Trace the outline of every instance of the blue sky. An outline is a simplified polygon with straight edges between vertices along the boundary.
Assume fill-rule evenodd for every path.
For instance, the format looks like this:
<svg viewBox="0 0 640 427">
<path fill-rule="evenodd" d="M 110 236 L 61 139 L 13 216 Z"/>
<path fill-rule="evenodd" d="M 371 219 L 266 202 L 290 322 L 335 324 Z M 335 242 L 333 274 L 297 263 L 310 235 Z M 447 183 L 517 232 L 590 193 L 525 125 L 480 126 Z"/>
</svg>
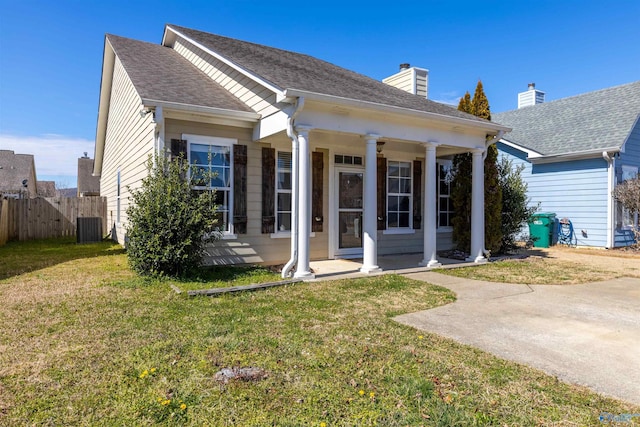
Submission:
<svg viewBox="0 0 640 427">
<path fill-rule="evenodd" d="M 75 186 L 77 160 L 86 150 L 92 158 L 96 124 L 104 34 L 109 33 L 156 43 L 160 43 L 165 23 L 172 23 L 218 34 L 312 55 L 377 79 L 393 74 L 404 61 L 430 70 L 429 98 L 454 104 L 466 90 L 473 92 L 478 79 L 482 80 L 493 112 L 516 109 L 517 93 L 526 90 L 529 81 L 545 92 L 547 101 L 640 80 L 640 0 L 486 1 L 353 2 L 328 0 L 320 2 L 188 1 L 58 1 L 0 0 L 0 148 L 35 154 L 38 179 L 53 179 L 64 186 Z"/>
</svg>

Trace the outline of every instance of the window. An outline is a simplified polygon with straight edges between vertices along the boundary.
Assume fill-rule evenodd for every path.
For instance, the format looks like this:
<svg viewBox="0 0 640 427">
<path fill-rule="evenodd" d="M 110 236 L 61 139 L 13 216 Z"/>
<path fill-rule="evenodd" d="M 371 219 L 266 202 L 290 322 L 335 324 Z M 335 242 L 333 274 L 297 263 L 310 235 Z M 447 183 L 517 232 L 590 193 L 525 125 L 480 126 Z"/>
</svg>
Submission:
<svg viewBox="0 0 640 427">
<path fill-rule="evenodd" d="M 634 225 L 638 220 L 637 216 L 633 214 L 627 209 L 619 202 L 616 202 L 617 206 L 618 228 L 626 228 L 628 229 L 633 228 Z M 633 166 L 626 165 L 622 165 L 622 171 L 621 178 L 619 184 L 627 180 L 632 179 L 638 176 L 638 168 Z"/>
<path fill-rule="evenodd" d="M 353 165 L 359 166 L 363 165 L 363 159 L 361 156 L 341 155 L 335 155 L 334 158 L 334 164 Z"/>
<path fill-rule="evenodd" d="M 411 162 L 389 161 L 387 168 L 387 229 L 412 228 L 412 217 L 411 213 L 412 199 L 412 185 Z"/>
<path fill-rule="evenodd" d="M 221 231 L 230 234 L 234 233 L 232 221 L 233 215 L 233 193 L 232 189 L 233 177 L 233 153 L 232 146 L 237 141 L 233 139 L 190 135 L 184 135 L 183 138 L 188 140 L 188 155 L 190 179 L 194 189 L 199 190 L 216 190 L 215 202 L 218 207 L 220 226 Z"/>
<path fill-rule="evenodd" d="M 292 192 L 292 175 L 291 171 L 292 161 L 292 156 L 291 152 L 283 152 L 281 151 L 277 153 L 276 170 L 276 232 L 291 231 Z"/>
<path fill-rule="evenodd" d="M 116 223 L 120 224 L 121 220 L 121 178 L 120 171 L 118 168 L 117 173 L 117 179 L 116 200 Z"/>
<path fill-rule="evenodd" d="M 438 208 L 438 227 L 452 227 L 451 221 L 453 214 L 453 202 L 451 196 L 451 186 L 452 174 L 451 176 L 452 161 L 440 160 L 437 163 L 437 170 Z"/>
</svg>

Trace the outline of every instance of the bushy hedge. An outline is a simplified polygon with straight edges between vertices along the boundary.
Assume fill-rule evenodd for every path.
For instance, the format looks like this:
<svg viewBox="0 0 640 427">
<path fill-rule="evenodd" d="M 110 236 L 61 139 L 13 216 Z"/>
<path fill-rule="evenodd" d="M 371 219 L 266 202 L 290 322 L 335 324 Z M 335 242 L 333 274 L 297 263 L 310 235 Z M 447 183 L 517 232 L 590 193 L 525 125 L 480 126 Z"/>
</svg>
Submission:
<svg viewBox="0 0 640 427">
<path fill-rule="evenodd" d="M 188 274 L 201 265 L 206 244 L 217 238 L 217 209 L 214 191 L 194 191 L 188 178 L 188 163 L 182 158 L 170 161 L 162 155 L 148 160 L 147 164 L 148 176 L 142 180 L 141 188 L 131 190 L 131 203 L 127 211 L 128 218 L 127 235 L 127 254 L 129 263 L 133 270 L 142 275 L 161 276 L 182 276 Z"/>
</svg>

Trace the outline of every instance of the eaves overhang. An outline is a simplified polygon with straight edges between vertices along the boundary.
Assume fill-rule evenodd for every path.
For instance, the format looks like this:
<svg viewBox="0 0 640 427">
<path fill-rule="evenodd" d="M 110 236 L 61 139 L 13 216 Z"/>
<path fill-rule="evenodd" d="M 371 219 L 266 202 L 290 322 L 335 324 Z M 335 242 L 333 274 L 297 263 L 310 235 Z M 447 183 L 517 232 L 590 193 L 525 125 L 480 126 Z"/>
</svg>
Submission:
<svg viewBox="0 0 640 427">
<path fill-rule="evenodd" d="M 161 107 L 166 110 L 173 110 L 177 111 L 195 113 L 213 116 L 223 118 L 227 118 L 251 122 L 255 123 L 261 118 L 260 114 L 254 112 L 240 111 L 236 110 L 205 106 L 189 104 L 145 98 L 142 98 L 142 103 L 145 108 Z"/>
<path fill-rule="evenodd" d="M 325 94 L 296 89 L 289 88 L 284 91 L 285 98 L 290 99 L 298 97 L 303 97 L 307 100 L 314 100 L 320 102 L 335 104 L 353 108 L 367 110 L 431 120 L 447 123 L 456 126 L 466 127 L 484 130 L 491 135 L 497 135 L 500 131 L 507 132 L 511 131 L 511 128 L 489 121 L 483 121 L 450 116 L 446 115 L 384 104 Z"/>
<path fill-rule="evenodd" d="M 105 37 L 103 52 L 103 61 L 99 97 L 99 102 L 96 132 L 96 137 L 94 149 L 94 167 L 92 173 L 95 177 L 101 175 L 107 124 L 113 76 L 113 72 L 115 60 L 115 53 L 107 37 Z"/>
<path fill-rule="evenodd" d="M 620 146 L 607 147 L 587 150 L 576 152 L 569 152 L 552 154 L 546 155 L 505 139 L 501 139 L 499 142 L 505 145 L 516 149 L 526 154 L 527 154 L 527 159 L 530 163 L 535 164 L 555 163 L 569 161 L 592 159 L 602 157 L 603 152 L 614 154 L 622 151 Z"/>
</svg>

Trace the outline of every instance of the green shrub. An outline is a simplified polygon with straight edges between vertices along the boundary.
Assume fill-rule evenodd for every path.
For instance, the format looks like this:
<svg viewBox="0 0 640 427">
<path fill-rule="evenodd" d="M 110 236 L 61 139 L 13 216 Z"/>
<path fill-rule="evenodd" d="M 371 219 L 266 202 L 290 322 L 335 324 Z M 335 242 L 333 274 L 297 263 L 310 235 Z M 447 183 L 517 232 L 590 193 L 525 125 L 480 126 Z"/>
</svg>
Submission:
<svg viewBox="0 0 640 427">
<path fill-rule="evenodd" d="M 502 191 L 502 239 L 501 252 L 506 253 L 516 249 L 516 238 L 533 213 L 537 212 L 538 206 L 529 206 L 529 199 L 527 196 L 527 185 L 523 180 L 521 175 L 524 165 L 513 168 L 512 161 L 503 156 L 498 164 L 499 181 Z"/>
<path fill-rule="evenodd" d="M 142 275 L 161 276 L 184 276 L 201 265 L 206 244 L 217 238 L 216 226 L 217 222 L 215 199 L 215 191 L 194 191 L 188 178 L 188 164 L 182 157 L 171 161 L 163 156 L 148 159 L 147 166 L 148 174 L 142 181 L 141 188 L 131 190 L 131 204 L 127 210 L 128 219 L 127 234 L 127 252 L 128 260 L 133 270 Z"/>
</svg>

